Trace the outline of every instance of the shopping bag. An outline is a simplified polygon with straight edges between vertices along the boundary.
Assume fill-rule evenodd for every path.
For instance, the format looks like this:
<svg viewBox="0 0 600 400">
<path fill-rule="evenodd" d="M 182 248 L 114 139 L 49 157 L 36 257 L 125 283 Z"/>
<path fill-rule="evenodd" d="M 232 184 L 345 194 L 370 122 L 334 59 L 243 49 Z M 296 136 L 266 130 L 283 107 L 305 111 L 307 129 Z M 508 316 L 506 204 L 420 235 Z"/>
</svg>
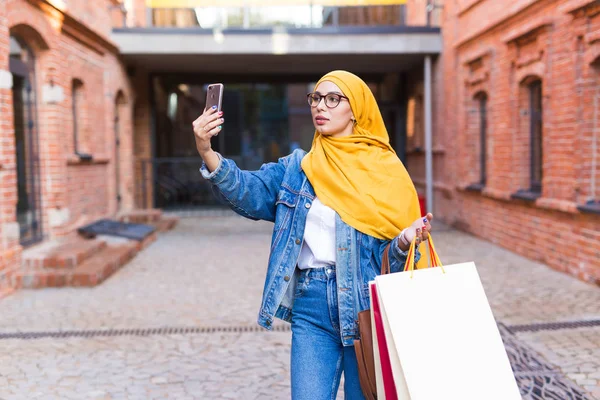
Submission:
<svg viewBox="0 0 600 400">
<path fill-rule="evenodd" d="M 391 339 L 390 334 L 385 332 L 382 313 L 379 304 L 377 290 L 377 286 L 373 280 L 369 284 L 371 311 L 371 325 L 373 328 L 373 333 L 372 337 L 376 380 L 377 400 L 398 400 L 389 350 L 395 352 L 395 348 L 386 339 L 386 335 Z"/>
<path fill-rule="evenodd" d="M 376 276 L 375 283 L 381 317 L 397 395 L 399 400 L 437 400 L 441 399 L 458 400 L 522 400 L 498 329 L 474 263 L 470 262 L 446 266 L 441 265 L 431 238 L 429 242 L 429 257 L 433 267 L 414 270 L 414 242 L 408 254 L 405 272 Z"/>
<path fill-rule="evenodd" d="M 371 311 L 371 315 L 373 331 L 372 338 L 376 380 L 377 400 L 387 400 L 408 399 L 408 392 L 397 393 L 397 388 L 406 388 L 403 375 L 401 372 L 394 378 L 394 371 L 401 371 L 401 366 L 399 362 L 396 350 L 390 330 L 389 325 L 384 323 L 387 319 L 385 312 L 380 306 L 380 302 L 375 281 L 371 281 L 369 284 Z M 409 249 L 404 270 L 407 270 L 408 263 L 414 259 L 414 254 L 417 248 L 413 243 Z M 381 275 L 390 274 L 389 262 L 384 251 L 384 259 L 382 263 L 387 264 L 387 268 L 382 267 Z M 421 257 L 425 262 L 427 266 L 427 257 Z M 398 384 L 394 381 L 397 379 L 402 380 Z"/>
</svg>

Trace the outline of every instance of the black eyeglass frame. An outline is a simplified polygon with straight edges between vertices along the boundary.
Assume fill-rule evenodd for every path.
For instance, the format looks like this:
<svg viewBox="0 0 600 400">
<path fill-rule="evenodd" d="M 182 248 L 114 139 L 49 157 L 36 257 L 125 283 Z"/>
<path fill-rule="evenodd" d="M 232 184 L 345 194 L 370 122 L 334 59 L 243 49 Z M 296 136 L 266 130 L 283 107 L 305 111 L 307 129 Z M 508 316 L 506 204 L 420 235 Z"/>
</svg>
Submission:
<svg viewBox="0 0 600 400">
<path fill-rule="evenodd" d="M 320 104 L 321 100 L 325 99 L 325 106 L 330 109 L 333 109 L 337 107 L 341 103 L 341 99 L 345 99 L 349 101 L 349 98 L 345 96 L 338 93 L 333 92 L 327 93 L 323 95 L 317 92 L 312 92 L 307 94 L 307 100 L 310 107 L 316 107 Z M 328 105 L 327 100 L 327 96 L 334 96 L 338 98 L 338 103 L 334 106 L 332 106 Z M 319 98 L 317 102 L 313 105 L 311 101 L 312 97 L 313 96 L 318 96 Z"/>
</svg>

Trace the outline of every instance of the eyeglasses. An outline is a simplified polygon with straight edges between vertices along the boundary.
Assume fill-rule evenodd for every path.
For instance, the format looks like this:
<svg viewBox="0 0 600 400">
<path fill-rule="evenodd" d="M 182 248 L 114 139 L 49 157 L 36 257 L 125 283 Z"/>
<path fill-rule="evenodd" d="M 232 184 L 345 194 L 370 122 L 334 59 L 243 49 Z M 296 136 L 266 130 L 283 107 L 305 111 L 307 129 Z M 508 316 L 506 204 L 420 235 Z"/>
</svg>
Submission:
<svg viewBox="0 0 600 400">
<path fill-rule="evenodd" d="M 322 95 L 317 92 L 307 93 L 308 104 L 312 107 L 317 107 L 320 103 L 322 98 L 323 100 L 324 98 L 326 107 L 331 108 L 329 109 L 335 108 L 339 105 L 342 99 L 349 100 L 348 97 L 335 93 L 329 93 Z"/>
</svg>

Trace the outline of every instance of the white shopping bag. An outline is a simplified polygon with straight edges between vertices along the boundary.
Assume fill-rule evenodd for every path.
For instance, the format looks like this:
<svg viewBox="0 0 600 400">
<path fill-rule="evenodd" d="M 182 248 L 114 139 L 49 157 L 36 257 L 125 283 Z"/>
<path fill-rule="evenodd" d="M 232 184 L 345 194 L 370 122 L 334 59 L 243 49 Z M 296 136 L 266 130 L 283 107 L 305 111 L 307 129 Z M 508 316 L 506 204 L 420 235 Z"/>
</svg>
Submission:
<svg viewBox="0 0 600 400">
<path fill-rule="evenodd" d="M 505 349 L 474 262 L 460 264 L 415 270 L 378 276 L 375 281 L 397 395 L 399 400 L 521 400 L 521 396 Z M 432 259 L 437 257 L 433 249 Z"/>
</svg>

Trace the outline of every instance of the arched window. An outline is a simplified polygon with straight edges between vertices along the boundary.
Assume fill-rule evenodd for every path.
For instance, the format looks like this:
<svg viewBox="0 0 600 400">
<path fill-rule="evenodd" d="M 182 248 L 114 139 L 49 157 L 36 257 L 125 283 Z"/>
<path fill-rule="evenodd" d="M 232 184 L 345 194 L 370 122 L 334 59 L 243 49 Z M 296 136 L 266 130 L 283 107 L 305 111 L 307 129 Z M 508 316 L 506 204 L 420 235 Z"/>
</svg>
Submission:
<svg viewBox="0 0 600 400">
<path fill-rule="evenodd" d="M 84 119 L 82 115 L 84 98 L 83 97 L 83 82 L 78 79 L 73 79 L 72 84 L 72 110 L 73 132 L 74 154 L 78 156 L 83 160 L 92 160 L 92 155 L 82 152 L 83 143 L 82 131 Z"/>
<path fill-rule="evenodd" d="M 478 102 L 479 108 L 479 129 L 480 151 L 479 163 L 480 165 L 480 182 L 479 182 L 482 186 L 486 186 L 487 176 L 486 162 L 487 158 L 487 116 L 488 112 L 487 107 L 488 99 L 487 94 L 482 92 L 475 97 Z"/>
<path fill-rule="evenodd" d="M 9 67 L 13 77 L 12 98 L 16 163 L 16 180 L 17 196 L 16 215 L 20 230 L 20 243 L 26 246 L 42 240 L 41 194 L 40 187 L 40 170 L 38 136 L 37 111 L 36 107 L 35 66 L 34 52 L 19 37 L 11 35 L 9 39 Z"/>
<path fill-rule="evenodd" d="M 539 79 L 530 83 L 529 86 L 530 136 L 530 191 L 541 194 L 543 169 L 543 151 L 542 147 L 543 137 L 542 90 L 542 83 Z"/>
<path fill-rule="evenodd" d="M 487 111 L 488 98 L 486 92 L 479 92 L 471 98 L 467 118 L 466 137 L 467 143 L 465 148 L 466 156 L 466 172 L 465 179 L 467 179 L 472 183 L 465 189 L 472 191 L 481 192 L 485 186 L 487 181 L 487 170 L 486 166 L 487 160 L 487 121 L 488 109 Z"/>
</svg>

